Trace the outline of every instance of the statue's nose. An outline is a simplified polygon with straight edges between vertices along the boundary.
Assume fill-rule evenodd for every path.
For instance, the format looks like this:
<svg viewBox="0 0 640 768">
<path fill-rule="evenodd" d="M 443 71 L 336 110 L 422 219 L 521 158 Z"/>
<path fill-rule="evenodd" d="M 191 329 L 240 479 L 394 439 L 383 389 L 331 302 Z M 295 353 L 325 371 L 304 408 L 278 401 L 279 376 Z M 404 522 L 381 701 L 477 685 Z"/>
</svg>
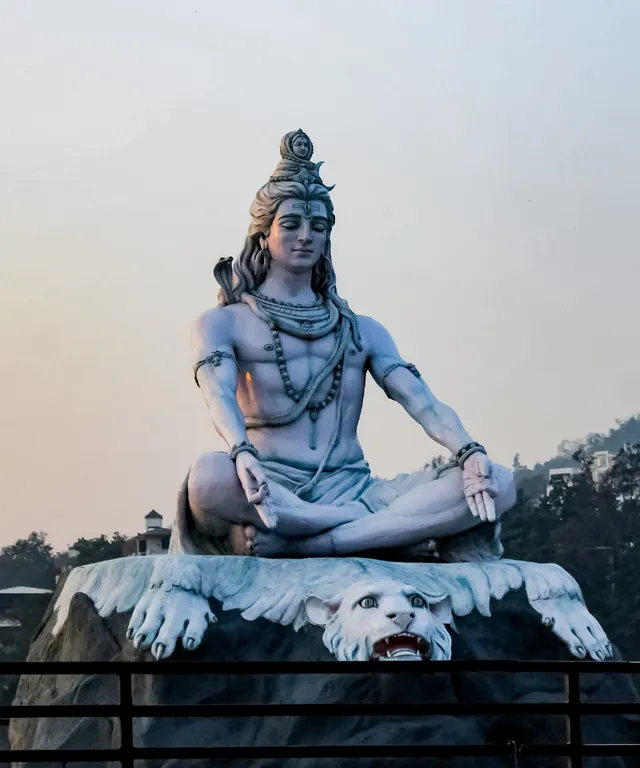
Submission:
<svg viewBox="0 0 640 768">
<path fill-rule="evenodd" d="M 300 229 L 298 239 L 304 244 L 309 244 L 312 240 L 312 235 L 311 222 L 307 220 L 305 222 L 304 220 Z"/>
<path fill-rule="evenodd" d="M 387 613 L 387 617 L 393 621 L 402 631 L 406 631 L 407 628 L 411 623 L 415 617 L 415 613 L 406 611 L 395 611 Z"/>
</svg>

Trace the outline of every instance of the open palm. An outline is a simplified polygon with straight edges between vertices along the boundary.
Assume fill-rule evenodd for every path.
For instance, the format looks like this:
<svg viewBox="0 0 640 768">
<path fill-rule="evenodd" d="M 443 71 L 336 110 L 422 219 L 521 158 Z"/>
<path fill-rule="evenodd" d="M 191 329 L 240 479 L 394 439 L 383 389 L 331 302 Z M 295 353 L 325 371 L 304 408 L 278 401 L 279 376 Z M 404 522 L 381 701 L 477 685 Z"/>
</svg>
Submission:
<svg viewBox="0 0 640 768">
<path fill-rule="evenodd" d="M 466 460 L 462 469 L 463 489 L 470 511 L 476 517 L 483 521 L 492 522 L 496 520 L 496 515 L 494 499 L 498 492 L 492 461 L 483 453 L 475 452 Z"/>
</svg>

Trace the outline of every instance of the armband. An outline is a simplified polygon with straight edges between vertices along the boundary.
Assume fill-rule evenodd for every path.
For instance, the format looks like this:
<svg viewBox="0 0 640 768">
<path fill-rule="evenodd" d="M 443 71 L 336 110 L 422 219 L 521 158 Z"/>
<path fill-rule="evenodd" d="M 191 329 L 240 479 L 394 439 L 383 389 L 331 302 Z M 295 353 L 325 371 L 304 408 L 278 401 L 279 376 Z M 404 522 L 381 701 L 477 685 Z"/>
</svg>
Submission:
<svg viewBox="0 0 640 768">
<path fill-rule="evenodd" d="M 229 359 L 235 362 L 235 361 L 232 355 L 226 352 L 220 350 L 216 350 L 202 360 L 198 361 L 194 367 L 193 373 L 195 382 L 198 387 L 200 386 L 197 377 L 198 370 L 205 364 L 211 364 L 215 367 L 219 367 L 222 363 L 223 359 Z"/>
<path fill-rule="evenodd" d="M 398 368 L 405 368 L 417 378 L 421 378 L 421 375 L 417 368 L 414 364 L 406 362 L 402 360 L 399 360 L 386 367 L 382 374 L 382 385 L 385 392 L 389 396 L 386 389 L 385 380 L 390 373 Z"/>
</svg>

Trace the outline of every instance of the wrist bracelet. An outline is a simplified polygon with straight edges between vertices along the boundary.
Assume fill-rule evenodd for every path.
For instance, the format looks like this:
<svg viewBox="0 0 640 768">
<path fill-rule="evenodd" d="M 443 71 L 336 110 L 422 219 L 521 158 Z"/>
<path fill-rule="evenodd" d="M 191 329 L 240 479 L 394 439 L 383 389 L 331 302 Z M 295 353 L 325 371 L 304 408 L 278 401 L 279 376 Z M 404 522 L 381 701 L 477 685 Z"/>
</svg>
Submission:
<svg viewBox="0 0 640 768">
<path fill-rule="evenodd" d="M 251 454 L 258 459 L 259 455 L 258 451 L 254 445 L 247 441 L 243 441 L 231 447 L 229 454 L 231 459 L 235 462 L 238 455 L 242 452 L 247 452 Z"/>
<path fill-rule="evenodd" d="M 460 468 L 462 469 L 465 461 L 474 453 L 479 452 L 487 455 L 486 449 L 480 443 L 472 442 L 462 447 L 455 455 L 455 460 Z"/>
</svg>

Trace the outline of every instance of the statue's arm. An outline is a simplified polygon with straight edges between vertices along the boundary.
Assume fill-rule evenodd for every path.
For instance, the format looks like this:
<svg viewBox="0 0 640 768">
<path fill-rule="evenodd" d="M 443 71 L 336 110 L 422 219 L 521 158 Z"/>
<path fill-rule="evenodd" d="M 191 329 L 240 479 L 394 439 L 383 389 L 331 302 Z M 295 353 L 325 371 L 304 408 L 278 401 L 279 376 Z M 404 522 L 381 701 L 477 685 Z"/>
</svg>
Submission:
<svg viewBox="0 0 640 768">
<path fill-rule="evenodd" d="M 464 446 L 473 441 L 453 409 L 436 398 L 418 372 L 416 368 L 402 359 L 390 334 L 383 326 L 370 318 L 360 318 L 361 328 L 366 339 L 369 351 L 368 368 L 377 384 L 384 390 L 389 398 L 399 403 L 432 439 L 455 454 Z"/>
<path fill-rule="evenodd" d="M 244 417 L 238 404 L 236 394 L 238 379 L 238 368 L 233 344 L 234 324 L 235 317 L 228 309 L 218 308 L 206 312 L 197 319 L 192 330 L 192 343 L 194 374 L 195 379 L 202 392 L 216 430 L 230 448 L 247 440 Z"/>
</svg>

